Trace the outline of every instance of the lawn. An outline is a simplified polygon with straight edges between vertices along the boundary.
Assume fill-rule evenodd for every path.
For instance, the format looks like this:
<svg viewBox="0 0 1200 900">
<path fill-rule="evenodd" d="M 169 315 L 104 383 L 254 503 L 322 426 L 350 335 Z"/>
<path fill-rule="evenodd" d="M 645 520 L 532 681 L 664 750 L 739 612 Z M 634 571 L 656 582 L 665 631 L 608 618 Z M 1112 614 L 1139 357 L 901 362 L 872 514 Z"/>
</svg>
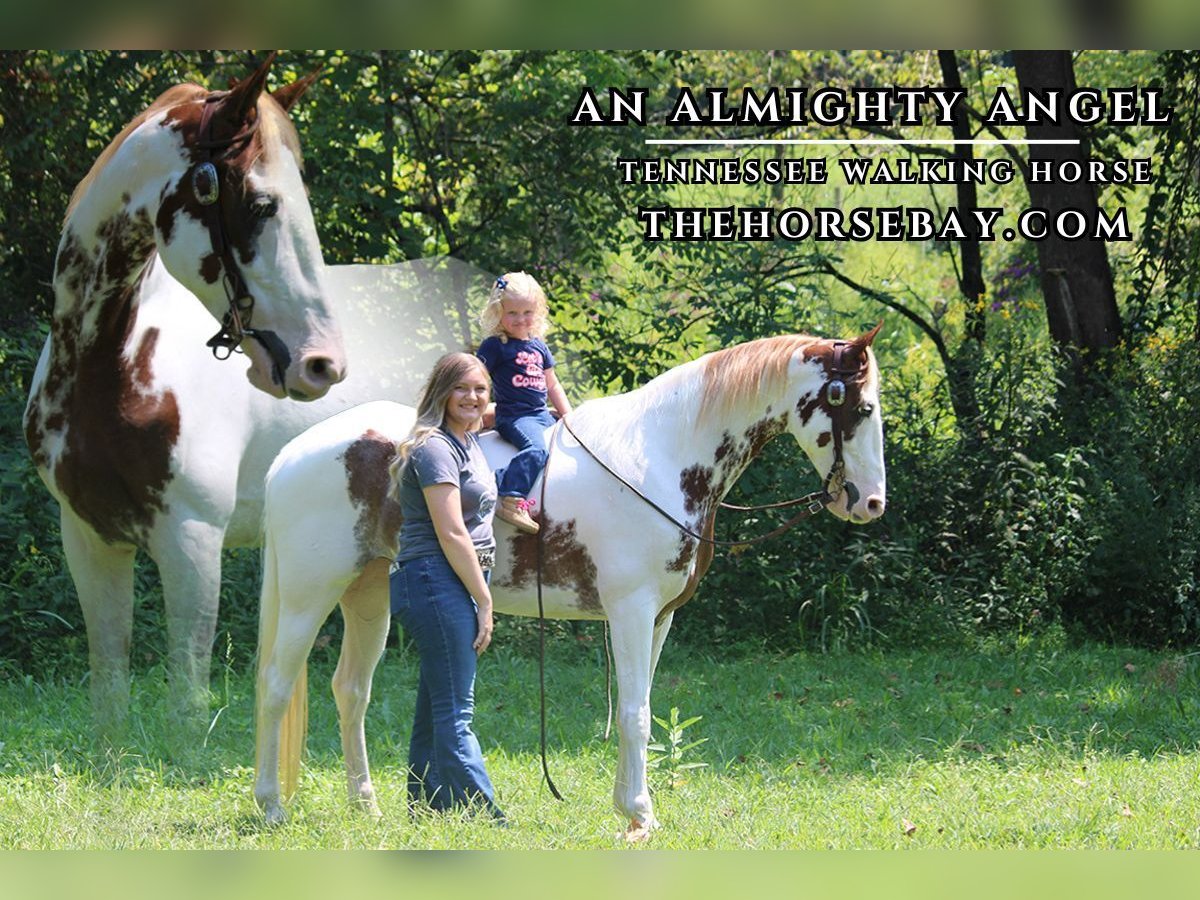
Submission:
<svg viewBox="0 0 1200 900">
<path fill-rule="evenodd" d="M 1200 846 L 1200 802 L 1194 789 L 1200 729 L 1197 656 L 1022 640 L 968 652 L 915 651 L 793 655 L 743 654 L 723 658 L 668 644 L 653 692 L 655 716 L 703 717 L 682 731 L 678 760 L 661 762 L 651 773 L 661 827 L 648 844 L 654 848 L 1179 848 Z M 214 678 L 214 723 L 181 751 L 166 732 L 160 669 L 138 676 L 130 734 L 120 747 L 99 745 L 89 737 L 86 683 L 9 675 L 0 682 L 0 846 L 11 848 L 617 848 L 622 824 L 610 807 L 617 744 L 602 739 L 606 710 L 603 663 L 595 641 L 556 640 L 548 661 L 550 770 L 567 801 L 555 801 L 542 783 L 538 755 L 537 661 L 503 648 L 503 619 L 497 649 L 484 656 L 477 691 L 477 728 L 502 805 L 515 822 L 507 830 L 455 815 L 409 817 L 403 801 L 403 768 L 416 674 L 412 652 L 390 648 L 379 670 L 366 726 L 383 821 L 366 820 L 346 807 L 334 707 L 327 688 L 333 648 L 317 653 L 311 672 L 312 703 L 308 759 L 286 826 L 266 828 L 253 803 L 253 682 L 247 674 L 225 669 Z M 655 725 L 655 740 L 669 744 L 665 730 Z"/>
</svg>

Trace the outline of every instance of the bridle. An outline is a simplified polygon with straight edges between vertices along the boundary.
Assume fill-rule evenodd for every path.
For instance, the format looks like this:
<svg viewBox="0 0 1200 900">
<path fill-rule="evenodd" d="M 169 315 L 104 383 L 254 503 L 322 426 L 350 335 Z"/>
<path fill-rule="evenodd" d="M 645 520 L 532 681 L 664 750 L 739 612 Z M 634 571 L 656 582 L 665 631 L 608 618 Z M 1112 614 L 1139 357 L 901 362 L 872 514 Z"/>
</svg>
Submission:
<svg viewBox="0 0 1200 900">
<path fill-rule="evenodd" d="M 246 284 L 225 233 L 220 211 L 220 175 L 215 162 L 225 160 L 248 144 L 258 128 L 258 117 L 230 138 L 216 139 L 212 137 L 212 116 L 216 103 L 228 96 L 228 92 L 215 92 L 205 98 L 196 146 L 200 154 L 191 171 L 191 183 L 194 194 L 201 207 L 213 251 L 223 266 L 222 282 L 229 308 L 221 320 L 221 328 L 206 343 L 218 360 L 228 359 L 234 352 L 242 352 L 239 346 L 246 337 L 254 338 L 264 347 L 271 359 L 274 378 L 281 385 L 286 384 L 286 372 L 290 364 L 290 352 L 274 331 L 251 328 L 254 299 Z"/>
</svg>

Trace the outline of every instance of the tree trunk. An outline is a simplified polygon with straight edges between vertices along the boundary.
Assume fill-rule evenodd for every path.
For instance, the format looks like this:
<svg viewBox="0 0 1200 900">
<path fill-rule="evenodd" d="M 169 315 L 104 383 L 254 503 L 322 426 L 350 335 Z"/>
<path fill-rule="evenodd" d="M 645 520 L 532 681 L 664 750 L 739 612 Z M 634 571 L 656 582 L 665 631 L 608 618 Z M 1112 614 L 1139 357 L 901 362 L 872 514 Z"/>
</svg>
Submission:
<svg viewBox="0 0 1200 900">
<path fill-rule="evenodd" d="M 981 300 L 985 287 L 983 280 L 980 242 L 977 231 L 960 242 L 962 266 L 959 287 L 965 303 L 964 336 L 952 355 L 947 370 L 950 393 L 961 433 L 970 440 L 978 437 L 979 408 L 975 387 L 986 323 Z M 952 90 L 962 90 L 962 84 L 954 51 L 937 51 L 945 86 Z M 965 179 L 956 187 L 956 202 L 960 213 L 965 220 L 978 205 L 976 184 Z M 962 141 L 970 140 L 972 136 L 966 113 L 960 104 L 955 110 L 952 125 L 953 138 Z M 955 156 L 967 163 L 974 157 L 971 144 L 955 144 Z"/>
<path fill-rule="evenodd" d="M 1085 351 L 1079 365 L 1087 368 L 1096 352 L 1114 347 L 1120 341 L 1122 330 L 1105 242 L 1086 238 L 1070 242 L 1052 234 L 1037 244 L 1041 281 L 1051 338 L 1060 346 Z M 1013 57 L 1018 83 L 1023 93 L 1027 89 L 1059 91 L 1065 99 L 1076 87 L 1071 54 L 1067 51 L 1015 51 Z M 1090 223 L 1095 221 L 1099 210 L 1095 186 L 1083 180 L 1072 183 L 1030 181 L 1028 168 L 1026 182 L 1032 207 L 1047 209 L 1051 223 L 1059 212 L 1070 209 L 1081 211 Z M 1084 166 L 1088 154 L 1083 130 L 1072 121 L 1058 124 L 1026 124 L 1026 134 L 1029 139 L 1075 139 L 1079 144 L 1030 145 L 1029 160 L 1075 161 Z"/>
</svg>

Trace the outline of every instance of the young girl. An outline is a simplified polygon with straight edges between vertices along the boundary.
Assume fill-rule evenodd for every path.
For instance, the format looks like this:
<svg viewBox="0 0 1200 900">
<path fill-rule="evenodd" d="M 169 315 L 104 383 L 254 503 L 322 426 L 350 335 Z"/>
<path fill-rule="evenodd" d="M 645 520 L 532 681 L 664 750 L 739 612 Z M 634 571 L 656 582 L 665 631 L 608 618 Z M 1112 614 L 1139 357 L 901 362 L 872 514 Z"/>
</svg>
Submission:
<svg viewBox="0 0 1200 900">
<path fill-rule="evenodd" d="M 526 499 L 547 458 L 544 430 L 555 422 L 545 406 L 548 398 L 561 418 L 569 413 L 571 406 L 555 374 L 553 356 L 542 338 L 547 326 L 547 299 L 538 281 L 524 272 L 514 272 L 497 279 L 481 317 L 485 338 L 477 352 L 492 378 L 495 401 L 495 429 L 519 451 L 506 468 L 496 473 L 500 502 L 495 515 L 526 533 L 536 533 L 540 528 L 528 514 L 533 502 Z"/>
</svg>

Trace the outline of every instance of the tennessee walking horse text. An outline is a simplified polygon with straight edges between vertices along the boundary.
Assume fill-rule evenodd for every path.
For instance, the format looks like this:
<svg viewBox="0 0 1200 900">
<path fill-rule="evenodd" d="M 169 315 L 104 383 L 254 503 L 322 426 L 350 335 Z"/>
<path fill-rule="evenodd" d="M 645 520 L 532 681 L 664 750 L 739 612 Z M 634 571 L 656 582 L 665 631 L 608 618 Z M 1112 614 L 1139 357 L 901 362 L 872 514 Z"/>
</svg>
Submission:
<svg viewBox="0 0 1200 900">
<path fill-rule="evenodd" d="M 719 502 L 770 438 L 790 432 L 826 481 L 821 498 L 838 518 L 863 524 L 884 514 L 886 488 L 877 368 L 870 345 L 878 329 L 849 342 L 802 336 L 772 337 L 723 350 L 670 370 L 637 391 L 584 403 L 550 433 L 550 460 L 532 495 L 545 497 L 540 510 L 545 614 L 552 618 L 609 620 L 618 685 L 619 762 L 614 793 L 616 809 L 628 819 L 630 838 L 643 837 L 656 824 L 646 778 L 651 682 L 675 609 L 690 597 L 712 558 L 711 534 Z M 395 444 L 414 422 L 411 408 L 379 401 L 353 408 L 311 428 L 284 447 L 267 476 L 257 704 L 256 799 L 271 821 L 282 820 L 280 772 L 288 794 L 295 785 L 306 717 L 305 663 L 318 629 L 340 601 L 346 633 L 333 683 L 340 719 L 350 798 L 368 810 L 377 812 L 365 748 L 364 719 L 374 669 L 382 653 L 389 624 L 387 574 L 399 524 L 398 507 L 385 496 Z M 497 554 L 491 585 L 497 612 L 537 616 L 537 539 L 496 520 Z M 485 434 L 483 444 L 493 466 L 502 465 L 512 449 Z"/>
</svg>

